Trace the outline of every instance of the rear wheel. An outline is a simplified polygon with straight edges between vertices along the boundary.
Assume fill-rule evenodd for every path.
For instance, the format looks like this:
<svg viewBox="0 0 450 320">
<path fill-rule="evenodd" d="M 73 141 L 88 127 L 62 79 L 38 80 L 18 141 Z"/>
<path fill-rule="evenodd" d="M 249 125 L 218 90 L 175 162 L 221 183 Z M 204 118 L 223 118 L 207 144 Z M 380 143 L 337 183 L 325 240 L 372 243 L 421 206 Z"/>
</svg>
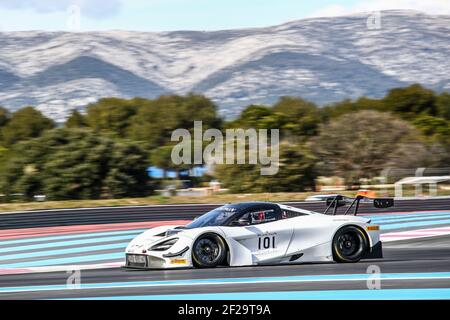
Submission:
<svg viewBox="0 0 450 320">
<path fill-rule="evenodd" d="M 212 233 L 208 233 L 199 237 L 195 242 L 193 246 L 192 252 L 192 256 L 193 260 L 195 266 L 201 268 L 210 268 L 215 267 L 219 265 L 223 262 L 226 257 L 227 253 L 226 246 L 224 241 L 221 237 L 216 234 Z"/>
<path fill-rule="evenodd" d="M 337 231 L 333 239 L 333 257 L 336 262 L 349 263 L 358 262 L 362 257 L 366 251 L 369 246 L 368 240 L 366 235 L 363 230 L 355 226 L 345 226 Z"/>
</svg>

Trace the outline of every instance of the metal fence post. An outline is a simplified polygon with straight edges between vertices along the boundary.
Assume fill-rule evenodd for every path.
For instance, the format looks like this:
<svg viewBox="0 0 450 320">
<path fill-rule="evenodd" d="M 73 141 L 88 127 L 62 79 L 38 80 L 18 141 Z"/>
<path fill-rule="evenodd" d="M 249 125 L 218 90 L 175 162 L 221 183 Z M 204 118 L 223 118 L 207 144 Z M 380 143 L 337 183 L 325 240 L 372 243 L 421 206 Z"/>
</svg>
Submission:
<svg viewBox="0 0 450 320">
<path fill-rule="evenodd" d="M 418 197 L 422 196 L 423 192 L 423 189 L 422 184 L 418 183 L 419 184 L 415 184 L 415 196 Z M 415 176 L 418 177 L 423 177 L 424 172 L 426 168 L 417 168 L 415 172 Z"/>
</svg>

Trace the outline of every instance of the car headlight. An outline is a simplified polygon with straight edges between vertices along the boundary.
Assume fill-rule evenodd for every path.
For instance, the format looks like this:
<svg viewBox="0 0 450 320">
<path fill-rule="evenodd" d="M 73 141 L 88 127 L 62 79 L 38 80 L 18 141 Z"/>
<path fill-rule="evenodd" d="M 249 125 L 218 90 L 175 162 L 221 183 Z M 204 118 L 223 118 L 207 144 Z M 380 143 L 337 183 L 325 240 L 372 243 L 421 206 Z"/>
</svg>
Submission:
<svg viewBox="0 0 450 320">
<path fill-rule="evenodd" d="M 150 250 L 155 251 L 164 251 L 170 249 L 178 240 L 178 238 L 172 238 L 172 239 L 161 242 L 151 247 Z"/>
</svg>

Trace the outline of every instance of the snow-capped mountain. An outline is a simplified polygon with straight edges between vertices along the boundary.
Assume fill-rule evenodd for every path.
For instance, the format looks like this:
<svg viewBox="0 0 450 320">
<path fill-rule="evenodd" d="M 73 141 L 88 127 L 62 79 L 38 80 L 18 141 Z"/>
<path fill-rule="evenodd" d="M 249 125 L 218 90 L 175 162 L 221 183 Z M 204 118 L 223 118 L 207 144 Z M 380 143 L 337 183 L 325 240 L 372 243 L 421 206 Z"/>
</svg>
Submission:
<svg viewBox="0 0 450 320">
<path fill-rule="evenodd" d="M 222 113 L 231 117 L 251 103 L 272 103 L 284 95 L 300 96 L 320 104 L 362 96 L 380 97 L 393 87 L 405 86 L 417 82 L 438 91 L 450 90 L 450 16 L 425 14 L 413 11 L 382 11 L 379 25 L 374 28 L 367 21 L 371 13 L 328 18 L 314 18 L 295 21 L 272 27 L 208 32 L 194 31 L 166 32 L 162 33 L 122 31 L 69 33 L 65 32 L 0 32 L 0 104 L 12 110 L 31 104 L 56 120 L 63 120 L 73 107 L 81 109 L 89 103 L 106 96 L 129 97 L 138 96 L 152 98 L 165 93 L 179 93 L 196 92 L 206 94 L 218 104 Z"/>
</svg>

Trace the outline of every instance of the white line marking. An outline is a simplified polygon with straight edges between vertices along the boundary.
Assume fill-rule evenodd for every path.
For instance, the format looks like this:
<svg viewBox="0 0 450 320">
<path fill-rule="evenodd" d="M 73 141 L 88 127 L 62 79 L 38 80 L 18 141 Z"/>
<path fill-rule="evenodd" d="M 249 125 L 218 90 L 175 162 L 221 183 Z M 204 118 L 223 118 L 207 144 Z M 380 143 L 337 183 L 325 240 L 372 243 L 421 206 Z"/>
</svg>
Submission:
<svg viewBox="0 0 450 320">
<path fill-rule="evenodd" d="M 0 293 L 26 292 L 72 290 L 93 290 L 106 289 L 129 288 L 154 287 L 190 286 L 216 285 L 239 284 L 254 284 L 277 283 L 297 283 L 320 282 L 341 282 L 350 281 L 354 282 L 359 281 L 368 281 L 370 274 L 366 277 L 356 278 L 343 278 L 331 279 L 327 278 L 323 279 L 294 279 L 262 280 L 237 281 L 223 282 L 214 281 L 208 282 L 207 281 L 194 283 L 169 283 L 165 284 L 159 283 L 131 284 L 130 285 L 126 284 L 117 285 L 111 284 L 91 283 L 83 285 L 79 288 L 67 288 L 63 285 L 57 285 L 53 288 L 48 286 L 43 285 L 41 289 L 39 286 L 33 286 L 31 289 L 26 287 L 23 289 L 16 287 L 0 289 Z M 396 281 L 409 280 L 435 280 L 450 279 L 450 276 L 436 276 L 430 277 L 416 276 L 404 277 L 398 276 L 400 277 L 378 278 L 376 279 L 382 281 L 398 280 Z"/>
<path fill-rule="evenodd" d="M 450 235 L 450 229 L 447 225 L 447 227 L 435 228 L 422 229 L 406 231 L 395 232 L 385 233 L 380 235 L 381 242 L 391 242 L 403 240 L 415 239 L 433 237 L 437 237 L 446 235 Z"/>
<path fill-rule="evenodd" d="M 78 270 L 90 270 L 108 268 L 120 268 L 125 264 L 122 262 L 112 262 L 108 263 L 85 265 L 74 265 L 52 266 L 35 267 L 23 268 L 0 268 L 0 275 L 24 274 L 31 273 L 41 273 L 54 272 L 58 272 L 77 269 Z"/>
</svg>

